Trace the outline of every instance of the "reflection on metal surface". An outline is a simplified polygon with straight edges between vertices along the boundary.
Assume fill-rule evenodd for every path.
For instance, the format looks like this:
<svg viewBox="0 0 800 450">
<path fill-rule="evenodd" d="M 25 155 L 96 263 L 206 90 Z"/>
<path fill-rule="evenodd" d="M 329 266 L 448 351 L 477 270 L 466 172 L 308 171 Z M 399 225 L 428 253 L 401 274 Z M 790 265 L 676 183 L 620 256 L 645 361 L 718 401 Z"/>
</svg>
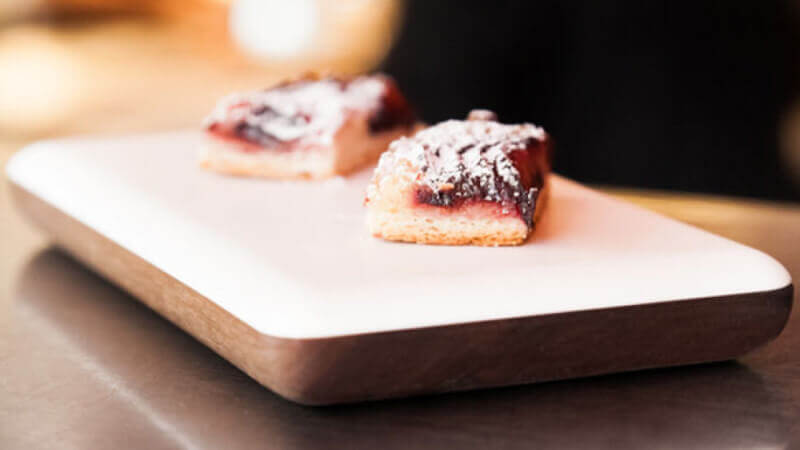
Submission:
<svg viewBox="0 0 800 450">
<path fill-rule="evenodd" d="M 144 448 L 182 447 L 235 448 L 328 448 L 332 441 L 345 448 L 403 447 L 432 448 L 473 446 L 514 448 L 546 445 L 555 447 L 782 448 L 790 431 L 787 404 L 752 371 L 735 363 L 644 372 L 531 386 L 368 404 L 322 408 L 303 407 L 281 400 L 166 321 L 59 252 L 51 250 L 39 254 L 23 272 L 10 313 L 0 316 L 0 375 L 7 393 L 0 397 L 0 442 L 4 448 L 56 445 L 63 448 L 110 445 Z"/>
<path fill-rule="evenodd" d="M 73 336 L 64 332 L 57 326 L 53 326 L 46 316 L 38 315 L 28 310 L 30 303 L 23 302 L 19 304 L 21 311 L 20 317 L 26 320 L 34 328 L 38 330 L 43 344 L 65 356 L 68 363 L 74 364 L 76 369 L 87 378 L 88 383 L 96 386 L 97 391 L 110 393 L 117 401 L 119 408 L 130 409 L 132 413 L 144 419 L 160 433 L 172 440 L 181 448 L 187 449 L 200 448 L 192 442 L 191 438 L 185 434 L 172 423 L 164 418 L 159 411 L 152 408 L 147 400 L 142 398 L 139 392 L 128 385 L 129 381 L 113 372 L 112 368 L 97 359 L 97 356 L 89 352 L 73 340 Z"/>
</svg>

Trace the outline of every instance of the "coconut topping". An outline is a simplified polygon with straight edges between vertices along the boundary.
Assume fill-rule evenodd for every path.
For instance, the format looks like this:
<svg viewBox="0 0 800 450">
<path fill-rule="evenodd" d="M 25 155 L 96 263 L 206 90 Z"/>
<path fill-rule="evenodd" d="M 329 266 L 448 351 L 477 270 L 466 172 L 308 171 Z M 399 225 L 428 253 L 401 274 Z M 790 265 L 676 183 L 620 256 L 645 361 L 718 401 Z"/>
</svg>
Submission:
<svg viewBox="0 0 800 450">
<path fill-rule="evenodd" d="M 283 84 L 267 90 L 232 94 L 222 99 L 203 123 L 208 130 L 230 135 L 265 146 L 283 142 L 299 142 L 303 144 L 331 145 L 336 133 L 343 124 L 350 112 L 357 111 L 373 112 L 378 109 L 387 90 L 387 78 L 380 76 L 365 76 L 346 81 L 333 78 L 299 80 Z"/>
<path fill-rule="evenodd" d="M 505 208 L 515 206 L 521 217 L 531 226 L 535 202 L 542 185 L 546 162 L 546 146 L 547 136 L 543 129 L 530 124 L 510 125 L 502 124 L 492 120 L 496 115 L 490 111 L 480 110 L 471 112 L 468 121 L 449 120 L 426 129 L 409 138 L 402 138 L 393 142 L 388 150 L 381 158 L 378 168 L 378 173 L 389 170 L 405 160 L 420 171 L 414 182 L 417 186 L 416 201 L 437 206 L 455 206 L 466 200 L 480 200 L 499 203 Z"/>
</svg>

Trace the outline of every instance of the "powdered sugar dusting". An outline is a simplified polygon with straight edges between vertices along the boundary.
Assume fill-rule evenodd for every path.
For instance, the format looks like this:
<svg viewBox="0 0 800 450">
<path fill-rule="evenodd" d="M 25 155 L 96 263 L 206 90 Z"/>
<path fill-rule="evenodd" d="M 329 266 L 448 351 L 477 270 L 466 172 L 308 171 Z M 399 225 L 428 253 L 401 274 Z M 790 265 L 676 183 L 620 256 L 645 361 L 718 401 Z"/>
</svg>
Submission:
<svg viewBox="0 0 800 450">
<path fill-rule="evenodd" d="M 376 174 L 390 171 L 402 161 L 408 162 L 420 172 L 414 181 L 421 189 L 418 195 L 421 202 L 448 207 L 461 199 L 481 199 L 487 201 L 516 205 L 525 220 L 530 223 L 539 186 L 525 186 L 512 156 L 512 152 L 536 148 L 547 139 L 543 129 L 530 124 L 508 125 L 481 118 L 487 116 L 485 112 L 471 116 L 474 120 L 462 121 L 450 120 L 424 130 L 409 138 L 402 138 L 392 143 L 388 151 L 382 155 Z"/>
<path fill-rule="evenodd" d="M 264 144 L 274 141 L 299 141 L 306 144 L 330 145 L 336 133 L 345 121 L 348 111 L 371 111 L 379 107 L 386 88 L 383 76 L 364 76 L 345 82 L 332 78 L 317 80 L 302 80 L 278 86 L 267 90 L 232 94 L 222 99 L 204 122 L 207 128 L 220 124 L 228 129 L 245 128 L 244 138 Z"/>
</svg>

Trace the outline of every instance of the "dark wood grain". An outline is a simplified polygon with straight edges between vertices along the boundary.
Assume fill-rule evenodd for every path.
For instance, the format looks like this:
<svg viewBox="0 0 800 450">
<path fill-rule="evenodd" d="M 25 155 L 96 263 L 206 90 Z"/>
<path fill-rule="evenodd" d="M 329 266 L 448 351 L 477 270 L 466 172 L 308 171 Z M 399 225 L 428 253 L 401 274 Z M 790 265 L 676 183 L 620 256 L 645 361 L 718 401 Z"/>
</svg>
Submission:
<svg viewBox="0 0 800 450">
<path fill-rule="evenodd" d="M 773 291 L 697 299 L 690 299 L 637 306 L 593 310 L 429 328 L 316 339 L 288 339 L 261 334 L 188 287 L 113 242 L 17 186 L 11 186 L 19 207 L 63 248 L 233 363 L 260 383 L 290 400 L 306 404 L 321 405 L 485 388 L 582 377 L 633 370 L 727 360 L 738 357 L 776 337 L 788 319 L 792 302 L 792 286 Z"/>
</svg>

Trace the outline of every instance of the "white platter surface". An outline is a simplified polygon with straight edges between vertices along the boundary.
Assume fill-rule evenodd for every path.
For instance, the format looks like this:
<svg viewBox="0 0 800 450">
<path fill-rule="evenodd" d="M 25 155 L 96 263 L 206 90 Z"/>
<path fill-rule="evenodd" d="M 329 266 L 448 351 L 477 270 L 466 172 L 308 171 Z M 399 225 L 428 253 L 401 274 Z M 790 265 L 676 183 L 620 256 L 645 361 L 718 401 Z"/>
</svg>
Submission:
<svg viewBox="0 0 800 450">
<path fill-rule="evenodd" d="M 499 248 L 429 246 L 391 243 L 372 238 L 365 232 L 363 198 L 371 169 L 349 177 L 317 182 L 293 182 L 227 177 L 201 170 L 195 163 L 201 134 L 188 131 L 114 138 L 79 138 L 37 143 L 14 156 L 6 168 L 11 181 L 127 249 L 204 296 L 261 333 L 283 338 L 318 338 L 633 305 L 774 290 L 790 285 L 789 273 L 777 262 L 764 253 L 606 196 L 558 176 L 552 177 L 552 198 L 531 240 L 523 246 Z"/>
</svg>

